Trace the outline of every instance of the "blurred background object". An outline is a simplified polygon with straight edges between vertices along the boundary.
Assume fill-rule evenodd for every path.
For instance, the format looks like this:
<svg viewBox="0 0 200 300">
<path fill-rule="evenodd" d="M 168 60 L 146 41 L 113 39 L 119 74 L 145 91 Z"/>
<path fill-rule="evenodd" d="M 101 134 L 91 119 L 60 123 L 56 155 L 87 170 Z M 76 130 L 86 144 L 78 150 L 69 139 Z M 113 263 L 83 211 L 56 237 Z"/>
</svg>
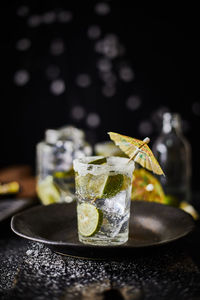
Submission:
<svg viewBox="0 0 200 300">
<path fill-rule="evenodd" d="M 127 157 L 125 153 L 121 151 L 122 150 L 111 141 L 105 141 L 107 142 L 103 142 L 95 144 L 94 149 L 96 155 L 108 157 L 109 156 L 114 156 Z"/>
<path fill-rule="evenodd" d="M 19 186 L 19 190 L 15 193 L 12 195 L 18 198 L 35 198 L 36 196 L 36 183 L 35 176 L 32 175 L 33 172 L 30 166 L 26 165 L 22 165 L 20 166 L 14 165 L 16 166 L 5 167 L 7 168 L 2 168 L 0 171 L 0 183 L 7 183 L 16 182 Z M 10 195 L 9 190 L 7 194 L 3 195 L 8 198 Z"/>
<path fill-rule="evenodd" d="M 148 171 L 142 168 L 141 168 L 134 170 L 132 185 L 132 192 L 131 199 L 134 200 L 139 200 L 152 201 L 165 204 L 165 195 L 162 187 L 158 179 Z"/>
<path fill-rule="evenodd" d="M 48 129 L 45 133 L 45 140 L 37 144 L 37 155 L 36 159 L 37 167 L 37 192 L 40 199 L 44 205 L 59 202 L 73 202 L 75 195 L 75 187 L 73 165 L 73 160 L 85 156 L 92 155 L 92 147 L 86 142 L 84 132 L 81 130 L 72 126 L 66 126 L 56 130 Z"/>
<path fill-rule="evenodd" d="M 165 174 L 165 176 L 160 177 L 160 181 L 164 189 L 167 198 L 170 203 L 177 203 L 177 206 L 182 201 L 190 201 L 190 191 L 191 169 L 191 152 L 190 145 L 187 139 L 183 136 L 182 130 L 181 117 L 177 114 L 165 113 L 163 116 L 163 125 L 162 130 L 160 134 L 155 141 L 153 147 L 153 151 L 159 162 L 161 164 Z"/>
<path fill-rule="evenodd" d="M 199 169 L 200 161 L 199 152 L 196 146 L 199 127 L 200 110 L 199 91 L 200 47 L 198 7 L 182 3 L 181 7 L 162 6 L 150 4 L 130 3 L 122 1 L 54 1 L 46 2 L 18 0 L 4 4 L 4 34 L 1 40 L 1 56 L 3 61 L 1 65 L 2 80 L 1 111 L 0 125 L 1 131 L 0 168 L 18 164 L 31 165 L 34 175 L 35 157 L 35 145 L 42 140 L 45 130 L 51 128 L 55 129 L 70 124 L 86 131 L 87 140 L 92 144 L 108 140 L 107 132 L 112 131 L 143 139 L 146 135 L 155 140 L 160 130 L 163 112 L 179 112 L 183 121 L 183 130 L 192 147 L 192 183 L 193 189 L 199 190 Z"/>
</svg>

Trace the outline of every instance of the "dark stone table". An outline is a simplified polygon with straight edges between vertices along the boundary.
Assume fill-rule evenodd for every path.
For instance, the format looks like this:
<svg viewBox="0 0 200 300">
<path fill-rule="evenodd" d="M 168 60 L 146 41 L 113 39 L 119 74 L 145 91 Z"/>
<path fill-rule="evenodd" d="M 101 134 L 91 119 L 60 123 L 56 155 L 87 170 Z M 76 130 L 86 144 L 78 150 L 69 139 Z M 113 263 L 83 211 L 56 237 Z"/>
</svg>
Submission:
<svg viewBox="0 0 200 300">
<path fill-rule="evenodd" d="M 123 257 L 119 260 L 86 260 L 57 255 L 42 244 L 31 242 L 16 236 L 9 228 L 9 219 L 1 224 L 0 253 L 0 299 L 35 299 L 39 300 L 46 299 L 54 300 L 59 299 L 63 300 L 68 299 L 93 299 L 97 300 L 104 299 L 129 299 L 136 300 L 143 299 L 190 300 L 196 300 L 200 298 L 200 223 L 197 223 L 196 229 L 188 236 L 180 240 L 164 246 L 144 250 L 138 253 L 133 253 L 132 259 L 127 259 Z M 199 210 L 198 198 L 196 204 Z"/>
</svg>

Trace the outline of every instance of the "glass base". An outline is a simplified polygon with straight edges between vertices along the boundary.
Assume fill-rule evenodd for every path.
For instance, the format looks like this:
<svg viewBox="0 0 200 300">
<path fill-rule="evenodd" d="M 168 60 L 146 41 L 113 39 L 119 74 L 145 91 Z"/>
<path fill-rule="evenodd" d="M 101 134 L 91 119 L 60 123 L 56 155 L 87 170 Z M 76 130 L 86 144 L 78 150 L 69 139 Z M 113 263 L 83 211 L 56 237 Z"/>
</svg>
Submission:
<svg viewBox="0 0 200 300">
<path fill-rule="evenodd" d="M 126 243 L 128 240 L 128 235 L 126 234 L 120 234 L 113 238 L 109 237 L 103 237 L 105 238 L 99 237 L 84 237 L 80 235 L 79 236 L 79 241 L 85 244 L 93 245 L 104 246 L 111 246 L 120 245 Z"/>
</svg>

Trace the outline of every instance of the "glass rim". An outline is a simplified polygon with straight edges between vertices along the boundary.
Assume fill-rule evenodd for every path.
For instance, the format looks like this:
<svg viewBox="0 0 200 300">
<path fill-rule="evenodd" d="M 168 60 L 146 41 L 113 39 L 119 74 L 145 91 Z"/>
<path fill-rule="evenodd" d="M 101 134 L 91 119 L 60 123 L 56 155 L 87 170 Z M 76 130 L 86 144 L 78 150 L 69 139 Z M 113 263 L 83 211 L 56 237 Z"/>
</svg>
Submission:
<svg viewBox="0 0 200 300">
<path fill-rule="evenodd" d="M 100 175 L 113 172 L 126 175 L 130 177 L 131 177 L 135 167 L 135 163 L 127 158 L 115 156 L 111 156 L 107 157 L 106 156 L 107 161 L 106 163 L 101 165 L 93 164 L 89 164 L 91 161 L 99 159 L 106 158 L 103 156 L 85 156 L 87 157 L 78 158 L 73 161 L 73 163 L 74 171 L 79 173 L 79 174 L 83 176 L 87 174 Z"/>
</svg>

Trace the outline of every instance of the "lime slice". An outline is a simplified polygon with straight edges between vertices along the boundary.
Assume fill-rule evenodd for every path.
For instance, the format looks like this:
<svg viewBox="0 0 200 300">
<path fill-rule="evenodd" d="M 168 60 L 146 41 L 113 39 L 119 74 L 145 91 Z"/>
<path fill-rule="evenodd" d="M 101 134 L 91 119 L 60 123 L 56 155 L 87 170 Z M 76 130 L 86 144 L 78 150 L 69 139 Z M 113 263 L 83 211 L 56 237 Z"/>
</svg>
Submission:
<svg viewBox="0 0 200 300">
<path fill-rule="evenodd" d="M 107 160 L 104 156 L 104 158 L 101 158 L 90 162 L 87 164 L 94 164 L 99 165 L 103 164 L 107 162 Z"/>
<path fill-rule="evenodd" d="M 94 175 L 88 174 L 85 176 L 79 176 L 81 175 L 76 176 L 76 189 L 78 194 L 84 198 L 92 199 L 97 198 L 101 199 L 104 198 L 110 198 L 114 196 L 123 189 L 124 177 L 122 174 L 120 174 L 109 176 L 104 174 L 100 175 Z"/>
<path fill-rule="evenodd" d="M 121 191 L 123 184 L 124 180 L 124 176 L 122 174 L 118 174 L 116 175 L 108 176 L 106 182 L 104 186 L 103 192 L 101 196 L 101 198 L 110 198 L 114 196 L 119 192 Z M 95 183 L 98 184 L 98 183 L 99 182 Z"/>
<path fill-rule="evenodd" d="M 55 171 L 53 174 L 53 183 L 60 189 L 64 191 L 69 191 L 69 187 L 74 185 L 74 170 L 72 169 L 68 171 Z M 73 187 L 73 193 L 75 192 Z"/>
<path fill-rule="evenodd" d="M 80 234 L 87 237 L 92 236 L 98 232 L 101 226 L 103 218 L 103 214 L 102 211 L 98 210 L 94 205 L 87 203 L 82 203 L 77 206 L 78 227 L 78 230 Z"/>
<path fill-rule="evenodd" d="M 71 169 L 68 171 L 56 171 L 53 173 L 53 177 L 58 178 L 65 178 L 63 179 L 74 176 L 74 171 L 75 170 Z"/>
<path fill-rule="evenodd" d="M 184 211 L 188 213 L 196 220 L 200 219 L 199 218 L 199 215 L 195 208 L 190 204 L 189 203 L 185 201 L 181 201 L 180 204 L 179 208 L 183 209 Z"/>
<path fill-rule="evenodd" d="M 38 184 L 36 189 L 37 191 L 38 196 L 44 205 L 46 205 L 59 202 L 60 200 L 60 194 L 58 190 L 54 184 L 53 181 L 53 177 L 51 176 L 47 176 L 42 182 Z"/>
</svg>

